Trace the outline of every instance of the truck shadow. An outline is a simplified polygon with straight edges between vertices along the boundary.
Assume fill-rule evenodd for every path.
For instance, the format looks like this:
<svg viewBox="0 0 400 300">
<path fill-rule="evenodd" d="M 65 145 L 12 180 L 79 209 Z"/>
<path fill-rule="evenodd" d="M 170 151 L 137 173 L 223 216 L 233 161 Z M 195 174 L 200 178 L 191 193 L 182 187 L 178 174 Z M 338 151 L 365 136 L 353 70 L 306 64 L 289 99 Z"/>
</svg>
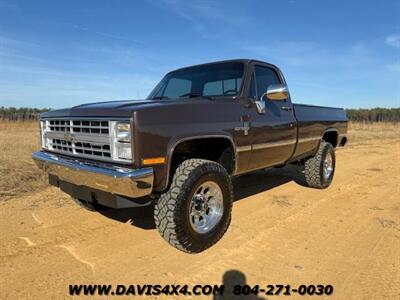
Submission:
<svg viewBox="0 0 400 300">
<path fill-rule="evenodd" d="M 154 205 L 151 205 L 143 207 L 126 208 L 116 209 L 105 209 L 98 212 L 104 216 L 117 221 L 124 223 L 129 223 L 134 226 L 138 227 L 142 229 L 151 230 L 156 228 L 153 216 Z"/>
<path fill-rule="evenodd" d="M 239 201 L 247 197 L 263 192 L 270 190 L 276 187 L 287 183 L 293 181 L 302 186 L 307 186 L 306 182 L 302 173 L 302 168 L 294 165 L 288 165 L 281 168 L 271 168 L 271 169 L 255 171 L 235 178 L 233 179 L 234 191 L 235 198 L 234 201 Z"/>
<path fill-rule="evenodd" d="M 260 170 L 237 177 L 233 179 L 234 191 L 234 200 L 235 202 L 256 194 L 267 191 L 284 184 L 293 181 L 302 186 L 306 186 L 306 183 L 301 172 L 301 168 L 293 165 L 289 165 L 281 168 L 273 168 L 266 170 Z M 146 207 L 115 209 L 106 209 L 97 211 L 104 216 L 117 221 L 131 224 L 142 229 L 151 230 L 156 228 L 154 223 L 153 212 L 154 206 L 152 205 Z"/>
</svg>

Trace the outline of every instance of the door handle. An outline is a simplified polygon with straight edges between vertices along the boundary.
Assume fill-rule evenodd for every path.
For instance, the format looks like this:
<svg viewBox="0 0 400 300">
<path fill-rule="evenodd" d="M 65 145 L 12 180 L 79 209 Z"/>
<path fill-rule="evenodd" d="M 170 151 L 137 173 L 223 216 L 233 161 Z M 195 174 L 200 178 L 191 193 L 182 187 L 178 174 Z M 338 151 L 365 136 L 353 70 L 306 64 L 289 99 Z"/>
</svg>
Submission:
<svg viewBox="0 0 400 300">
<path fill-rule="evenodd" d="M 287 111 L 291 111 L 292 109 L 292 107 L 288 106 L 282 106 L 281 109 Z"/>
</svg>

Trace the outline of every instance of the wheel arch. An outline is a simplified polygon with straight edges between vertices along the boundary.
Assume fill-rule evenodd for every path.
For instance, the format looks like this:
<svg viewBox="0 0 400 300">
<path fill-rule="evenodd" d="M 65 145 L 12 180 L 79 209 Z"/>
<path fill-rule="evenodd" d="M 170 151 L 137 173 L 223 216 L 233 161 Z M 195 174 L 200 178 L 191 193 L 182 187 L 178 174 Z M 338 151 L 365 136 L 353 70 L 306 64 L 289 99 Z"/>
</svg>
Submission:
<svg viewBox="0 0 400 300">
<path fill-rule="evenodd" d="M 171 181 L 173 174 L 172 175 L 173 169 L 173 162 L 174 154 L 176 154 L 176 150 L 179 149 L 179 146 L 187 142 L 195 142 L 202 141 L 207 142 L 205 141 L 211 140 L 224 141 L 232 149 L 233 153 L 234 164 L 233 169 L 230 175 L 235 175 L 237 168 L 237 152 L 235 144 L 232 137 L 227 134 L 209 134 L 205 135 L 188 136 L 179 138 L 172 141 L 168 147 L 167 156 L 167 165 L 165 186 L 164 189 L 168 187 Z"/>
<path fill-rule="evenodd" d="M 333 127 L 325 130 L 323 132 L 321 136 L 321 140 L 323 140 L 329 143 L 335 148 L 338 146 L 339 140 L 339 130 Z"/>
</svg>

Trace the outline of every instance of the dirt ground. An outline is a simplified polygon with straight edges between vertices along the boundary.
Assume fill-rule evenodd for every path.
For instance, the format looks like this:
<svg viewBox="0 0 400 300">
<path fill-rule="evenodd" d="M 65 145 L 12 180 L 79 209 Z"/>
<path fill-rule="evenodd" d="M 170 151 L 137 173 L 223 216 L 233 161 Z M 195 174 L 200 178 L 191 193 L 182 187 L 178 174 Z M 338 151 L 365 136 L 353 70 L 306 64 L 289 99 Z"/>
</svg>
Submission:
<svg viewBox="0 0 400 300">
<path fill-rule="evenodd" d="M 100 212 L 91 212 L 82 209 L 56 188 L 40 185 L 31 191 L 18 194 L 2 193 L 8 197 L 0 201 L 0 231 L 1 235 L 0 270 L 0 299 L 68 299 L 68 284 L 221 284 L 226 273 L 224 284 L 231 287 L 242 274 L 249 285 L 288 284 L 295 286 L 302 284 L 330 284 L 334 286 L 333 296 L 309 298 L 324 299 L 400 299 L 400 135 L 397 130 L 390 139 L 383 133 L 369 139 L 364 137 L 366 131 L 359 128 L 350 146 L 337 150 L 337 168 L 333 183 L 326 191 L 304 187 L 301 177 L 294 166 L 257 172 L 234 179 L 235 199 L 232 223 L 227 233 L 218 244 L 201 254 L 189 255 L 172 248 L 160 237 L 154 226 L 151 208 L 141 209 L 108 210 Z M 258 296 L 263 299 L 308 299 L 300 296 Z M 10 175 L 6 163 L 2 162 L 1 182 Z M 212 296 L 192 296 L 196 299 L 212 299 Z M 2 157 L 7 156 L 3 149 Z"/>
</svg>

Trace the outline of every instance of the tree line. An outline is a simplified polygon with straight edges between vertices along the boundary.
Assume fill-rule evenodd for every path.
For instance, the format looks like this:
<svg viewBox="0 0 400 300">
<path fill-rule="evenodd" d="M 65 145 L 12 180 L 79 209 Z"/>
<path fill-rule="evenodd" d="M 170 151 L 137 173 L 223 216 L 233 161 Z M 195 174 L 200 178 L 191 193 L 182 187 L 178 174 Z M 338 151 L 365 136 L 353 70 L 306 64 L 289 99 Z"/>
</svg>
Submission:
<svg viewBox="0 0 400 300">
<path fill-rule="evenodd" d="M 28 108 L 20 107 L 22 108 L 8 107 L 2 107 L 4 106 L 0 107 L 0 120 L 21 121 L 37 120 L 39 117 L 41 113 L 45 112 L 51 110 L 47 108 L 42 109 L 34 108 Z"/>
<path fill-rule="evenodd" d="M 400 122 L 400 108 L 374 108 L 370 109 L 345 109 L 349 120 L 355 122 Z M 38 119 L 41 113 L 51 110 L 47 108 L 42 109 L 34 108 L 25 108 L 5 107 L 1 106 L 0 109 L 0 120 L 19 120 L 23 121 L 36 120 Z"/>
<path fill-rule="evenodd" d="M 347 112 L 348 119 L 354 122 L 400 122 L 400 108 L 374 108 L 372 109 L 346 109 L 346 114 Z"/>
</svg>

